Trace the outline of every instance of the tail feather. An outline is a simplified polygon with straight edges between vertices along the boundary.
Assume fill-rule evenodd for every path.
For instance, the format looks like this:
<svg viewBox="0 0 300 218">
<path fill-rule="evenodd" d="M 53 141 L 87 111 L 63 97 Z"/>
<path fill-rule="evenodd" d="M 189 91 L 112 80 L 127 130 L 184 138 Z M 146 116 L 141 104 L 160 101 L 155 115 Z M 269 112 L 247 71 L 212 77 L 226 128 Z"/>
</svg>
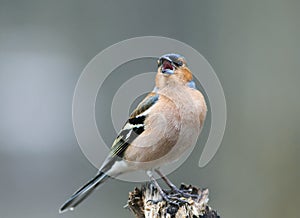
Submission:
<svg viewBox="0 0 300 218">
<path fill-rule="evenodd" d="M 68 210 L 72 210 L 85 199 L 101 184 L 109 178 L 109 176 L 102 172 L 99 172 L 95 177 L 88 182 L 71 196 L 71 198 L 64 203 L 61 207 L 59 211 L 61 213 L 62 213 Z"/>
</svg>

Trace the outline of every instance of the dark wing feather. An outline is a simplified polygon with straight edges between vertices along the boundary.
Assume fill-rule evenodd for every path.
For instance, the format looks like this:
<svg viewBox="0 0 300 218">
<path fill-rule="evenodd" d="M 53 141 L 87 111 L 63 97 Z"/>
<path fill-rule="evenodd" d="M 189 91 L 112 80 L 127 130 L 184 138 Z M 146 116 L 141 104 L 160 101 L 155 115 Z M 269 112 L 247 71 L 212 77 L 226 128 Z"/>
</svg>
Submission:
<svg viewBox="0 0 300 218">
<path fill-rule="evenodd" d="M 151 92 L 137 107 L 132 113 L 130 116 L 130 118 L 133 118 L 138 116 L 144 112 L 152 106 L 158 101 L 159 97 L 159 95 L 157 93 Z"/>
<path fill-rule="evenodd" d="M 128 147 L 136 138 L 138 136 L 144 131 L 144 122 L 148 114 L 142 114 L 153 106 L 157 102 L 159 98 L 158 94 L 152 92 L 142 101 L 132 113 L 122 129 L 119 133 L 112 145 L 110 154 L 102 166 L 99 171 L 105 172 L 109 171 L 116 161 L 121 160 L 125 152 Z"/>
<path fill-rule="evenodd" d="M 137 107 L 132 113 L 122 129 L 118 135 L 112 146 L 111 151 L 111 155 L 113 156 L 117 156 L 122 157 L 124 153 L 124 152 L 130 143 L 139 135 L 144 131 L 144 122 L 146 118 L 147 115 L 143 115 L 143 113 L 153 106 L 158 100 L 159 96 L 158 94 L 154 93 L 150 93 Z"/>
</svg>

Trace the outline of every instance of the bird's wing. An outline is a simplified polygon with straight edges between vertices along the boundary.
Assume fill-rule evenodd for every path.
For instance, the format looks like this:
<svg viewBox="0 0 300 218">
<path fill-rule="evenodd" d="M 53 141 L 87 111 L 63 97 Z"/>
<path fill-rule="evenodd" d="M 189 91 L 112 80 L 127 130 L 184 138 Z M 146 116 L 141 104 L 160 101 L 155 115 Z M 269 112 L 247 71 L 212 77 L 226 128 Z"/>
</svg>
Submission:
<svg viewBox="0 0 300 218">
<path fill-rule="evenodd" d="M 67 210 L 75 207 L 87 197 L 101 184 L 112 175 L 107 173 L 113 166 L 117 162 L 121 161 L 125 151 L 132 141 L 141 134 L 144 130 L 144 122 L 148 113 L 153 105 L 158 101 L 159 95 L 153 92 L 144 99 L 132 113 L 122 129 L 115 140 L 112 146 L 110 154 L 102 166 L 99 170 L 98 174 L 91 180 L 81 188 L 73 194 L 71 198 L 61 207 L 60 212 L 63 212 Z"/>
<path fill-rule="evenodd" d="M 150 93 L 137 107 L 132 113 L 122 129 L 115 140 L 112 146 L 111 151 L 111 155 L 113 156 L 118 155 L 116 156 L 122 157 L 123 154 L 129 144 L 139 135 L 144 131 L 144 122 L 147 115 L 153 105 L 158 101 L 159 95 L 155 93 Z"/>
<path fill-rule="evenodd" d="M 145 130 L 144 126 L 144 122 L 149 112 L 159 99 L 159 94 L 152 92 L 146 96 L 146 97 L 137 107 L 132 113 L 113 143 L 111 149 L 110 155 L 100 169 L 100 171 L 108 171 L 112 166 L 116 160 L 122 158 L 126 150 L 131 143 Z"/>
</svg>

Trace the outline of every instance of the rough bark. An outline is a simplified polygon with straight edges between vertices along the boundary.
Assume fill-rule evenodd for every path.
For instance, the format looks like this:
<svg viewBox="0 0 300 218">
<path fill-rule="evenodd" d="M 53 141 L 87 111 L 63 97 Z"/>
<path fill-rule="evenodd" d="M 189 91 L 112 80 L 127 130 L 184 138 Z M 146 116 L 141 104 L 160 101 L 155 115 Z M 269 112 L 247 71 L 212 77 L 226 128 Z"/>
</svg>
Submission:
<svg viewBox="0 0 300 218">
<path fill-rule="evenodd" d="M 208 204 L 208 189 L 202 189 L 189 185 L 189 186 L 182 184 L 179 190 L 183 190 L 196 196 L 192 197 L 186 198 L 181 195 L 177 195 L 181 200 L 175 200 L 173 201 L 179 205 L 170 204 L 163 200 L 161 196 L 155 187 L 151 183 L 147 183 L 140 188 L 135 188 L 134 191 L 129 193 L 129 198 L 127 207 L 130 209 L 136 218 L 201 218 L 220 218 L 216 211 L 213 210 Z M 172 191 L 166 191 L 166 193 L 171 195 L 174 194 Z M 181 201 L 182 200 L 187 202 L 186 203 Z"/>
</svg>

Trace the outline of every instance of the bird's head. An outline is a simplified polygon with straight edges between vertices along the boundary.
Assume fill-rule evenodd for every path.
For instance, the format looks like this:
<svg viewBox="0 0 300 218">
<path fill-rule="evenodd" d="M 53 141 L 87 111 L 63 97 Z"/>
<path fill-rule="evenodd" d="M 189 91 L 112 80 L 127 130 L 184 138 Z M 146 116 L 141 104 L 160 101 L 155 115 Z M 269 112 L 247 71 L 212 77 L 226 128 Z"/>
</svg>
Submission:
<svg viewBox="0 0 300 218">
<path fill-rule="evenodd" d="M 161 56 L 158 60 L 158 71 L 156 77 L 156 86 L 159 88 L 163 88 L 166 86 L 171 85 L 185 85 L 191 81 L 192 81 L 192 74 L 188 67 L 185 59 L 183 56 L 176 54 L 168 54 Z"/>
</svg>

